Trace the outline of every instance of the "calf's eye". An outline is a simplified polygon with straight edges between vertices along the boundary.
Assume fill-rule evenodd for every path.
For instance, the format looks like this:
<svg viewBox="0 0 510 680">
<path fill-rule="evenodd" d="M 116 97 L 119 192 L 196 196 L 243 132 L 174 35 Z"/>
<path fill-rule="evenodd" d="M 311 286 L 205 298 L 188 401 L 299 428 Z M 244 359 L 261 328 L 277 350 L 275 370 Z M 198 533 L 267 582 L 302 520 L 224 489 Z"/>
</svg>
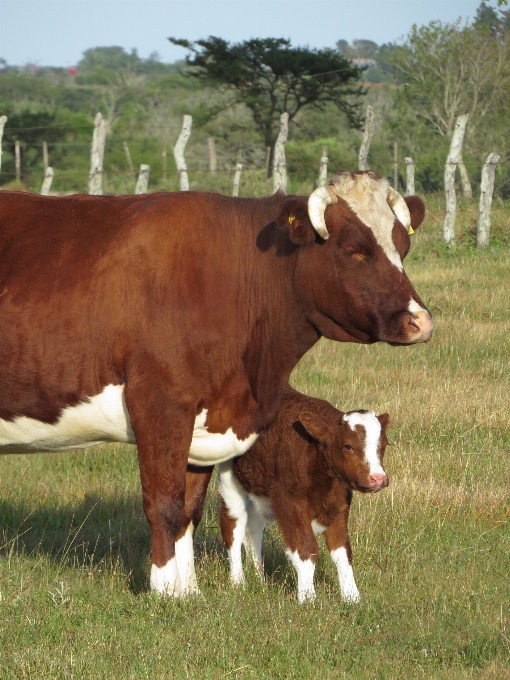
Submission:
<svg viewBox="0 0 510 680">
<path fill-rule="evenodd" d="M 343 447 L 345 450 L 350 451 L 352 450 L 352 446 L 348 444 L 344 444 Z"/>
</svg>

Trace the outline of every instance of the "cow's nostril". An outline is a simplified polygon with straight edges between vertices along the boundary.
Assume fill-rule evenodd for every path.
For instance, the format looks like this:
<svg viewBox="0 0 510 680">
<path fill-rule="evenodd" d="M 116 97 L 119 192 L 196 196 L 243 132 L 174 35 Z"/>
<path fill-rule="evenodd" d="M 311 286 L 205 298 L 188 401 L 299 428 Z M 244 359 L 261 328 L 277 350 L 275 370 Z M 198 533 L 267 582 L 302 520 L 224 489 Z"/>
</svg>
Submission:
<svg viewBox="0 0 510 680">
<path fill-rule="evenodd" d="M 376 473 L 371 475 L 370 476 L 370 480 L 371 484 L 376 485 L 384 484 L 387 480 L 387 475 L 384 473 Z"/>
</svg>

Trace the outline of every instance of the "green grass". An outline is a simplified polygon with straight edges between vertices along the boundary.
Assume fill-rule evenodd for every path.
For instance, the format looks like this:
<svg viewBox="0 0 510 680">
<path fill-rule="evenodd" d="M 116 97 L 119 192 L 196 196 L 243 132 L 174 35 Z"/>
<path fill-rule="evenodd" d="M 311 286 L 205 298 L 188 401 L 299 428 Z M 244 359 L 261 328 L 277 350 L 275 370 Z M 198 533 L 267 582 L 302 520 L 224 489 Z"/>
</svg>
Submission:
<svg viewBox="0 0 510 680">
<path fill-rule="evenodd" d="M 340 602 L 335 572 L 323 545 L 316 576 L 317 602 L 313 605 L 298 606 L 293 569 L 287 562 L 277 528 L 269 529 L 265 539 L 266 583 L 261 586 L 249 568 L 247 589 L 236 592 L 229 587 L 226 556 L 219 537 L 216 483 L 211 486 L 205 516 L 197 534 L 197 568 L 203 596 L 182 602 L 159 601 L 148 592 L 150 534 L 142 511 L 136 455 L 133 447 L 114 445 L 61 455 L 5 456 L 0 461 L 0 678 L 371 678 L 510 678 L 510 399 L 510 253 L 503 245 L 510 211 L 497 206 L 494 228 L 499 240 L 485 253 L 474 250 L 470 233 L 477 204 L 463 203 L 458 223 L 459 235 L 465 234 L 453 255 L 444 250 L 438 236 L 443 216 L 432 198 L 433 213 L 417 236 L 406 269 L 436 317 L 436 334 L 430 344 L 407 348 L 343 345 L 322 341 L 302 360 L 291 378 L 295 387 L 328 400 L 342 409 L 367 408 L 391 414 L 390 443 L 385 466 L 390 476 L 390 488 L 374 496 L 355 495 L 350 528 L 361 606 L 349 606 Z"/>
</svg>

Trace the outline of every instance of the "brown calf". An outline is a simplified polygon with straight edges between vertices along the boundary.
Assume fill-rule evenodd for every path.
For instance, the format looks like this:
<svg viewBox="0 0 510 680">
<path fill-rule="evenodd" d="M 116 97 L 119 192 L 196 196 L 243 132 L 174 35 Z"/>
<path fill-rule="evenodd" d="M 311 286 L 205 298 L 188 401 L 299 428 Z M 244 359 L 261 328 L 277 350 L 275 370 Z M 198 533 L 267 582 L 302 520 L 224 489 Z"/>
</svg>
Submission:
<svg viewBox="0 0 510 680">
<path fill-rule="evenodd" d="M 283 404 L 275 421 L 245 455 L 220 465 L 220 493 L 223 499 L 220 522 L 223 539 L 228 549 L 232 583 L 239 584 L 244 582 L 241 554 L 242 542 L 250 553 L 259 572 L 263 575 L 262 550 L 263 529 L 267 522 L 276 520 L 282 532 L 288 557 L 297 570 L 299 602 L 315 598 L 313 578 L 318 555 L 317 534 L 324 532 L 327 546 L 338 571 L 341 594 L 346 601 L 359 601 L 359 593 L 353 576 L 352 557 L 347 525 L 353 490 L 364 492 L 376 492 L 388 485 L 388 478 L 381 465 L 387 444 L 386 429 L 389 419 L 388 414 L 377 416 L 371 411 L 360 410 L 342 413 L 325 401 L 308 397 L 288 387 Z"/>
</svg>

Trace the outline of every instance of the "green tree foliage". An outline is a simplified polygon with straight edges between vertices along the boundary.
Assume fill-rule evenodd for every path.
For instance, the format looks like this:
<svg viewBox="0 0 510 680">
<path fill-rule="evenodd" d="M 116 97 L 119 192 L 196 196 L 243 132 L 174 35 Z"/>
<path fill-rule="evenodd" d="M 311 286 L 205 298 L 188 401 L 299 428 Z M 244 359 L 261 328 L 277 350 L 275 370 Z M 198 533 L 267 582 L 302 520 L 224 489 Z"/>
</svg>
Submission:
<svg viewBox="0 0 510 680">
<path fill-rule="evenodd" d="M 172 43 L 189 49 L 187 60 L 190 75 L 202 80 L 205 84 L 225 90 L 231 97 L 227 104 L 242 103 L 249 109 L 258 128 L 261 132 L 266 146 L 273 147 L 278 131 L 280 114 L 287 111 L 291 122 L 304 107 L 313 107 L 322 111 L 329 102 L 333 104 L 345 114 L 352 127 L 360 127 L 360 96 L 364 93 L 359 84 L 362 71 L 336 51 L 329 49 L 319 50 L 292 46 L 288 40 L 271 38 L 250 40 L 232 45 L 219 37 L 212 37 L 194 42 L 169 38 Z M 213 109 L 210 114 L 218 112 Z"/>
<path fill-rule="evenodd" d="M 490 111 L 507 98 L 510 79 L 510 42 L 506 33 L 495 37 L 485 25 L 464 26 L 460 21 L 453 24 L 444 24 L 438 21 L 434 21 L 420 28 L 414 25 L 406 41 L 395 49 L 390 56 L 394 68 L 406 83 L 399 94 L 415 116 L 435 132 L 443 136 L 451 137 L 457 116 L 464 113 L 470 113 L 470 128 L 474 126 Z"/>
<path fill-rule="evenodd" d="M 77 66 L 78 78 L 77 82 L 81 84 L 116 84 L 120 82 L 134 82 L 128 76 L 152 76 L 170 73 L 176 70 L 172 65 L 162 63 L 157 52 L 153 52 L 147 59 L 140 58 L 135 48 L 129 53 L 119 46 L 111 46 L 109 47 L 97 47 L 86 50 Z"/>
</svg>

